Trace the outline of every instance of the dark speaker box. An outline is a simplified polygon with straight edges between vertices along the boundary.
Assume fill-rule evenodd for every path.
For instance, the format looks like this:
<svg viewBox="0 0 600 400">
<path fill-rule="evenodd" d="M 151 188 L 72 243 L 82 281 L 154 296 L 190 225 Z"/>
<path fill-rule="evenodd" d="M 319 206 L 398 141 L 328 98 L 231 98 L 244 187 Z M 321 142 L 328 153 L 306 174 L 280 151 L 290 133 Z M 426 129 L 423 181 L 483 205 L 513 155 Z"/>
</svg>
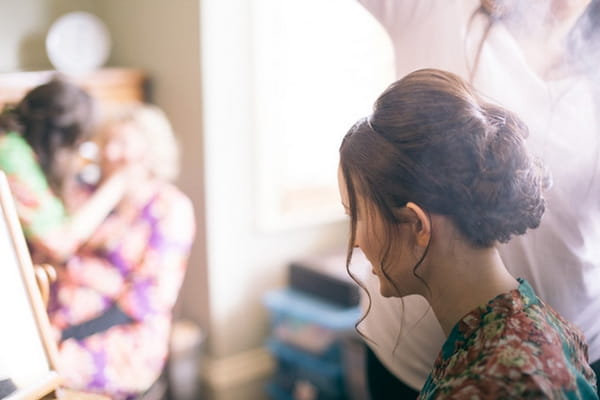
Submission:
<svg viewBox="0 0 600 400">
<path fill-rule="evenodd" d="M 313 257 L 294 261 L 289 264 L 289 283 L 291 288 L 310 294 L 322 299 L 343 307 L 352 307 L 358 305 L 360 298 L 359 287 L 348 275 L 346 271 L 344 254 L 338 254 L 318 257 Z"/>
</svg>

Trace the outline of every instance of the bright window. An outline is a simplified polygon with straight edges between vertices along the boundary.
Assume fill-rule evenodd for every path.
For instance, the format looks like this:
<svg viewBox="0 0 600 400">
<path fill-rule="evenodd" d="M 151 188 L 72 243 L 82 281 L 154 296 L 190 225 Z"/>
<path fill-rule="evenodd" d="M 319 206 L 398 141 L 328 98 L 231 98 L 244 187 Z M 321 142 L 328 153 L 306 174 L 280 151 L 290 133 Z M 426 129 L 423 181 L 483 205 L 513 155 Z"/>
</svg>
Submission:
<svg viewBox="0 0 600 400">
<path fill-rule="evenodd" d="M 254 102 L 258 137 L 258 149 L 257 156 L 259 176 L 258 186 L 259 224 L 263 229 L 276 229 L 334 221 L 343 215 L 337 190 L 338 149 L 344 135 L 356 120 L 369 114 L 373 103 L 380 92 L 392 82 L 394 74 L 391 44 L 383 29 L 358 2 L 350 0 L 257 0 L 253 9 Z"/>
</svg>

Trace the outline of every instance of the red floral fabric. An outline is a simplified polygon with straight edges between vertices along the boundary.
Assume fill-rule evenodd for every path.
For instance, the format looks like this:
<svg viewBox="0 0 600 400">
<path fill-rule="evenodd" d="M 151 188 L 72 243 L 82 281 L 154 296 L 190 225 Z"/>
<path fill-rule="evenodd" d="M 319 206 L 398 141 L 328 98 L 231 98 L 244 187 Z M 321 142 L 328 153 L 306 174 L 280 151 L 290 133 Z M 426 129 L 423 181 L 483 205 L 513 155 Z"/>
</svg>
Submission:
<svg viewBox="0 0 600 400">
<path fill-rule="evenodd" d="M 469 313 L 456 325 L 446 341 L 420 394 L 419 399 L 597 399 L 595 375 L 588 363 L 587 346 L 580 331 L 537 297 L 529 284 L 521 279 L 519 288 L 499 296 Z"/>
</svg>

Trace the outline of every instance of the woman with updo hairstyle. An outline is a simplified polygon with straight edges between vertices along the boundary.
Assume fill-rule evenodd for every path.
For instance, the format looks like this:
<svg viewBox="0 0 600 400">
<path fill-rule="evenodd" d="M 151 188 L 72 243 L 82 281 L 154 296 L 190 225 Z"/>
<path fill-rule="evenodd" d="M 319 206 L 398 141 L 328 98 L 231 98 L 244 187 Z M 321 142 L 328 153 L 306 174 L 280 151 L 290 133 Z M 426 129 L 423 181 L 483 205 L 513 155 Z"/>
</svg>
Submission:
<svg viewBox="0 0 600 400">
<path fill-rule="evenodd" d="M 105 183 L 89 202 L 76 213 L 67 214 L 61 198 L 63 182 L 70 169 L 79 145 L 92 136 L 95 113 L 94 101 L 86 91 L 64 79 L 56 78 L 29 91 L 16 106 L 5 108 L 0 116 L 0 168 L 7 176 L 9 185 L 16 202 L 17 212 L 34 258 L 46 262 L 60 263 L 77 250 L 118 202 L 124 191 L 126 181 L 124 171 L 116 171 Z"/>
<path fill-rule="evenodd" d="M 436 68 L 457 74 L 489 99 L 516 114 L 527 126 L 530 133 L 524 142 L 526 147 L 540 158 L 551 174 L 553 186 L 545 192 L 546 212 L 539 227 L 498 246 L 501 258 L 512 275 L 525 278 L 537 294 L 569 321 L 581 329 L 588 345 L 592 369 L 600 375 L 600 262 L 600 131 L 600 0 L 358 0 L 380 23 L 389 35 L 395 56 L 396 80 L 422 68 Z M 427 303 L 421 296 L 409 296 L 402 299 L 381 297 L 378 293 L 378 281 L 370 276 L 364 283 L 372 294 L 372 310 L 360 326 L 367 338 L 367 379 L 371 397 L 380 400 L 416 397 L 423 386 L 446 336 Z"/>
<path fill-rule="evenodd" d="M 581 332 L 537 296 L 526 279 L 512 277 L 497 251 L 498 245 L 539 226 L 545 207 L 543 191 L 549 184 L 548 175 L 538 160 L 532 157 L 526 148 L 527 127 L 515 114 L 482 98 L 458 76 L 441 70 L 425 69 L 416 71 L 389 86 L 377 100 L 370 116 L 357 122 L 346 135 L 340 147 L 339 183 L 342 202 L 350 219 L 349 268 L 354 247 L 359 247 L 367 257 L 379 282 L 380 294 L 385 297 L 422 296 L 428 302 L 446 337 L 433 368 L 420 394 L 419 399 L 542 399 L 597 399 L 594 374 L 588 363 L 587 346 Z"/>
</svg>

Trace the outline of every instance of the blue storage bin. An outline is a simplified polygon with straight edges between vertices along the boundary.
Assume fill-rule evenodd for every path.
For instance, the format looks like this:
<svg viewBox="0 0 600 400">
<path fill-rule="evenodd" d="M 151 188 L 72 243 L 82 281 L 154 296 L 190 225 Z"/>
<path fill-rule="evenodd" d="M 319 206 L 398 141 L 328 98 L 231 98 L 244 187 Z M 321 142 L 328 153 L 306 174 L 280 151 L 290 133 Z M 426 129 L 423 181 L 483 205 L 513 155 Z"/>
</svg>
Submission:
<svg viewBox="0 0 600 400">
<path fill-rule="evenodd" d="M 295 400 L 289 390 L 286 390 L 274 382 L 269 382 L 266 387 L 266 391 L 270 398 L 274 400 Z"/>
<path fill-rule="evenodd" d="M 280 393 L 284 393 L 294 398 L 293 394 L 302 389 L 301 386 L 313 391 L 311 395 L 305 397 L 321 400 L 336 400 L 346 398 L 345 384 L 343 370 L 342 366 L 339 364 L 327 362 L 280 342 L 276 340 L 269 340 L 268 346 L 272 353 L 276 356 L 277 362 L 277 372 L 270 382 L 274 387 L 279 389 Z"/>
<path fill-rule="evenodd" d="M 342 307 L 296 290 L 286 288 L 278 290 L 267 292 L 263 299 L 266 306 L 272 313 L 279 314 L 284 314 L 297 319 L 314 323 L 324 328 L 337 332 L 352 331 L 361 314 L 360 306 L 348 307 Z"/>
<path fill-rule="evenodd" d="M 267 293 L 264 298 L 264 302 L 271 314 L 272 336 L 278 340 L 303 350 L 311 354 L 333 362 L 341 362 L 341 350 L 339 344 L 339 338 L 346 334 L 354 334 L 354 326 L 360 315 L 360 307 L 345 308 L 322 300 L 310 295 L 291 289 L 283 289 Z"/>
<path fill-rule="evenodd" d="M 301 398 L 320 400 L 343 400 L 348 398 L 344 371 L 343 338 L 356 335 L 355 324 L 362 312 L 358 306 L 344 307 L 321 299 L 316 296 L 288 288 L 268 292 L 263 298 L 264 303 L 270 313 L 272 328 L 271 337 L 266 344 L 277 362 L 276 372 L 267 386 L 267 391 L 274 400 L 291 400 Z"/>
</svg>

